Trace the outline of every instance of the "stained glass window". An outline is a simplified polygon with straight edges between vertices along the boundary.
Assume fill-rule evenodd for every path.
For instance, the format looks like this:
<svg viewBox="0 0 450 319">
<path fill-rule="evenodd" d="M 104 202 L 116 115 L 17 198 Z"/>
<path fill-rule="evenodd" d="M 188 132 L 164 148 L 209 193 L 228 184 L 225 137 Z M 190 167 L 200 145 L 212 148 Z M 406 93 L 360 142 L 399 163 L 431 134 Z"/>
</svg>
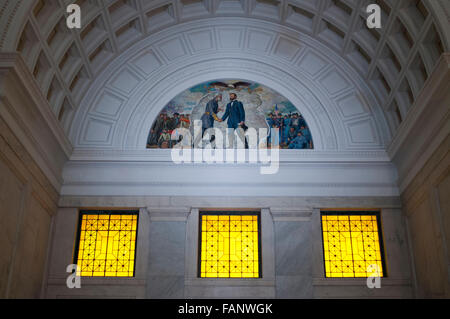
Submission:
<svg viewBox="0 0 450 319">
<path fill-rule="evenodd" d="M 138 212 L 82 212 L 80 216 L 80 223 L 78 245 L 75 262 L 78 266 L 78 271 L 80 276 L 100 277 L 134 277 L 136 241 L 137 236 Z"/>
<path fill-rule="evenodd" d="M 260 227 L 259 214 L 255 213 L 253 214 L 245 213 L 239 214 L 201 213 L 200 216 L 200 269 L 199 273 L 200 277 L 219 278 L 260 278 L 260 258 L 259 231 Z"/>
<path fill-rule="evenodd" d="M 379 273 L 380 277 L 385 277 L 385 272 L 381 231 L 379 213 L 350 213 L 352 214 L 341 213 L 323 212 L 322 217 L 323 246 L 324 250 L 325 273 L 326 277 L 367 277 L 374 276 L 375 272 Z"/>
</svg>

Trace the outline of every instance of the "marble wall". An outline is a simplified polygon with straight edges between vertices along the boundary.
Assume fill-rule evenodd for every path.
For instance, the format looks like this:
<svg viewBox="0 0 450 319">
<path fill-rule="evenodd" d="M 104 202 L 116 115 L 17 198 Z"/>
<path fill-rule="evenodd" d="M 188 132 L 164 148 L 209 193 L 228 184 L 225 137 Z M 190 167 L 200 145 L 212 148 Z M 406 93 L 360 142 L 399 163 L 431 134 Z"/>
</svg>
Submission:
<svg viewBox="0 0 450 319">
<path fill-rule="evenodd" d="M 261 209 L 261 236 L 263 277 L 258 279 L 197 279 L 198 227 L 198 210 L 225 209 L 225 205 L 218 207 L 214 198 L 192 197 L 183 201 L 178 197 L 168 198 L 153 197 L 139 198 L 113 197 L 61 198 L 60 206 L 78 202 L 79 207 L 125 209 L 136 208 L 137 203 L 150 203 L 145 207 L 140 208 L 139 228 L 135 278 L 81 278 L 81 289 L 70 289 L 66 287 L 65 267 L 72 262 L 76 238 L 79 209 L 74 207 L 60 208 L 56 218 L 46 293 L 47 298 L 113 298 L 117 297 L 138 298 L 307 298 L 399 298 L 413 297 L 409 251 L 403 216 L 397 198 L 349 198 L 345 199 L 321 198 L 307 199 L 303 198 L 274 198 L 271 207 L 261 207 L 261 198 L 228 198 L 227 205 L 239 209 L 252 207 Z M 332 207 L 336 209 L 380 208 L 383 226 L 388 277 L 382 279 L 381 289 L 368 289 L 365 279 L 330 279 L 324 277 L 324 271 L 320 222 L 320 208 L 327 209 Z M 187 206 L 175 206 L 182 201 Z"/>
<path fill-rule="evenodd" d="M 416 291 L 417 296 L 423 298 L 450 298 L 450 206 L 449 202 L 450 186 L 450 155 L 448 151 L 450 147 L 450 138 L 447 134 L 447 137 L 430 158 L 405 191 L 402 196 L 408 223 L 409 235 L 412 245 L 412 255 L 414 256 Z"/>
<path fill-rule="evenodd" d="M 152 221 L 149 226 L 150 230 L 150 235 L 148 241 L 150 243 L 148 265 L 148 273 L 147 298 L 184 298 L 184 292 L 185 247 L 186 233 L 186 223 L 181 221 Z"/>
<path fill-rule="evenodd" d="M 57 192 L 49 184 L 47 180 L 12 132 L 5 121 L 0 116 L 0 244 L 1 248 L 0 261 L 0 298 L 40 298 L 43 286 L 49 241 L 52 224 L 52 217 L 56 211 Z"/>
<path fill-rule="evenodd" d="M 53 224 L 53 216 L 56 214 L 63 166 L 66 161 L 71 147 L 60 133 L 63 132 L 55 118 L 48 117 L 48 113 L 42 111 L 44 96 L 37 94 L 38 84 L 33 81 L 25 64 L 17 53 L 0 53 L 0 244 L 1 248 L 0 259 L 0 298 L 42 298 L 47 266 L 49 246 Z"/>
<path fill-rule="evenodd" d="M 283 221 L 275 222 L 275 254 L 276 276 L 276 296 L 279 298 L 310 298 L 313 296 L 312 275 L 312 259 L 313 255 L 311 231 L 311 221 L 297 221 Z"/>
</svg>

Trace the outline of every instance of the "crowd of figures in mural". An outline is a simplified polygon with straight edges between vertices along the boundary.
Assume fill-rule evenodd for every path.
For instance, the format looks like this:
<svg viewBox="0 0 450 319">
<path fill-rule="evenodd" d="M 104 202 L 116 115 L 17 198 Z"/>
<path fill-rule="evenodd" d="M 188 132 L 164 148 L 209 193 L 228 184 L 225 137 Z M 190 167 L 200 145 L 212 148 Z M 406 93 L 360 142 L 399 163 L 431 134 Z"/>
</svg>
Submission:
<svg viewBox="0 0 450 319">
<path fill-rule="evenodd" d="M 150 148 L 158 147 L 159 148 L 171 148 L 178 142 L 177 139 L 172 140 L 172 136 L 176 129 L 183 128 L 190 129 L 191 123 L 189 114 L 182 114 L 176 113 L 171 116 L 166 113 L 160 113 L 158 117 L 155 121 L 151 129 L 147 143 L 147 147 Z"/>
<path fill-rule="evenodd" d="M 277 147 L 288 149 L 313 149 L 313 140 L 307 123 L 295 106 L 285 98 L 276 92 L 260 84 L 241 81 L 222 80 L 204 83 L 183 92 L 166 105 L 152 125 L 147 142 L 147 148 L 172 148 L 183 140 L 183 131 L 188 130 L 194 138 L 194 123 L 201 125 L 200 137 L 201 139 L 210 128 L 235 130 L 241 128 L 245 131 L 249 128 L 259 129 L 263 128 L 267 129 L 267 148 Z M 184 148 L 199 144 L 192 137 L 191 141 L 183 141 Z M 216 136 L 212 135 L 208 140 L 212 143 Z M 245 139 L 241 133 L 241 140 Z M 247 140 L 244 145 L 248 147 Z M 278 131 L 278 135 L 273 133 Z"/>
</svg>

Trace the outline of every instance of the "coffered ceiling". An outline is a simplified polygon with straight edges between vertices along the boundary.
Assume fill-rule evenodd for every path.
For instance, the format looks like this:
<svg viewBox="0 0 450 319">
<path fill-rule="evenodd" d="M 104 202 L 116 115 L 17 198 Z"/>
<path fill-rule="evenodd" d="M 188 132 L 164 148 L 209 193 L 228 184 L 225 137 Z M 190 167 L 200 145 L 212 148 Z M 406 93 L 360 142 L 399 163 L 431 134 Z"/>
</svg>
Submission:
<svg viewBox="0 0 450 319">
<path fill-rule="evenodd" d="M 110 90 L 106 97 L 112 105 L 133 97 L 134 81 L 152 83 L 152 73 L 158 65 L 180 63 L 177 59 L 194 62 L 196 55 L 201 63 L 213 56 L 217 59 L 255 59 L 249 55 L 251 50 L 269 64 L 271 55 L 276 60 L 291 63 L 286 68 L 301 69 L 316 82 L 315 86 L 335 100 L 337 119 L 351 122 L 337 127 L 334 134 L 347 130 L 346 148 L 356 144 L 385 145 L 407 115 L 433 70 L 441 54 L 449 49 L 449 35 L 448 5 L 445 1 L 409 0 L 394 1 L 390 0 L 208 0 L 75 0 L 82 8 L 82 30 L 68 30 L 65 23 L 67 14 L 64 6 L 74 1 L 64 0 L 4 1 L 1 10 L 3 33 L 0 42 L 2 51 L 19 51 L 53 111 L 75 145 L 89 143 L 89 121 L 79 119 L 78 124 L 85 127 L 74 129 L 74 121 L 97 109 L 91 105 L 98 102 L 90 91 L 99 93 L 98 88 L 109 86 Z M 374 2 L 382 7 L 382 29 L 367 29 L 365 22 L 367 5 Z M 106 69 L 115 63 L 117 79 L 116 88 L 106 77 Z M 183 34 L 179 43 L 169 41 L 164 44 L 157 36 L 165 33 L 169 35 Z M 98 141 L 113 145 L 124 141 L 113 141 L 114 137 L 105 131 Z M 357 116 L 366 111 L 373 114 L 374 122 L 356 121 Z M 158 43 L 154 55 L 140 55 L 138 48 L 148 50 L 153 43 Z M 359 134 L 361 124 L 374 133 L 351 141 Z M 132 58 L 137 68 L 120 69 L 117 60 L 127 64 Z M 117 118 L 120 123 L 120 109 L 113 112 L 103 123 L 109 123 Z M 84 131 L 87 140 L 80 139 L 80 129 Z M 241 56 L 232 50 L 242 48 Z M 332 143 L 324 136 L 323 144 Z M 353 107 L 339 107 L 339 103 L 349 105 Z M 209 27 L 212 33 L 201 33 Z M 323 124 L 317 117 L 317 127 Z M 299 91 L 308 89 L 304 86 Z M 111 126 L 105 129 L 114 130 Z"/>
</svg>

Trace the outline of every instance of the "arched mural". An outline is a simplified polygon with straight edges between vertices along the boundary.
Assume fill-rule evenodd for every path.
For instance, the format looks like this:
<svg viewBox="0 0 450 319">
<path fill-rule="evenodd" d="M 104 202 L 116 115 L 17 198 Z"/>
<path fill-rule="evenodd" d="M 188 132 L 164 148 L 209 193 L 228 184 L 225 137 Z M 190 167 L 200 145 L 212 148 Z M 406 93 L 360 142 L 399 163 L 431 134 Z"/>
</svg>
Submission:
<svg viewBox="0 0 450 319">
<path fill-rule="evenodd" d="M 182 128 L 189 129 L 194 137 L 193 127 L 196 120 L 200 121 L 202 136 L 208 128 L 218 128 L 224 131 L 228 128 L 255 128 L 258 132 L 259 128 L 267 128 L 269 133 L 267 140 L 268 147 L 278 146 L 287 149 L 314 149 L 313 140 L 308 125 L 300 112 L 289 100 L 275 91 L 258 83 L 240 80 L 216 80 L 200 84 L 182 92 L 168 103 L 160 113 L 152 125 L 147 141 L 147 148 L 171 148 L 179 142 L 177 130 Z M 271 129 L 279 129 L 279 136 L 276 140 L 270 134 Z M 213 135 L 211 142 L 215 139 Z"/>
</svg>

